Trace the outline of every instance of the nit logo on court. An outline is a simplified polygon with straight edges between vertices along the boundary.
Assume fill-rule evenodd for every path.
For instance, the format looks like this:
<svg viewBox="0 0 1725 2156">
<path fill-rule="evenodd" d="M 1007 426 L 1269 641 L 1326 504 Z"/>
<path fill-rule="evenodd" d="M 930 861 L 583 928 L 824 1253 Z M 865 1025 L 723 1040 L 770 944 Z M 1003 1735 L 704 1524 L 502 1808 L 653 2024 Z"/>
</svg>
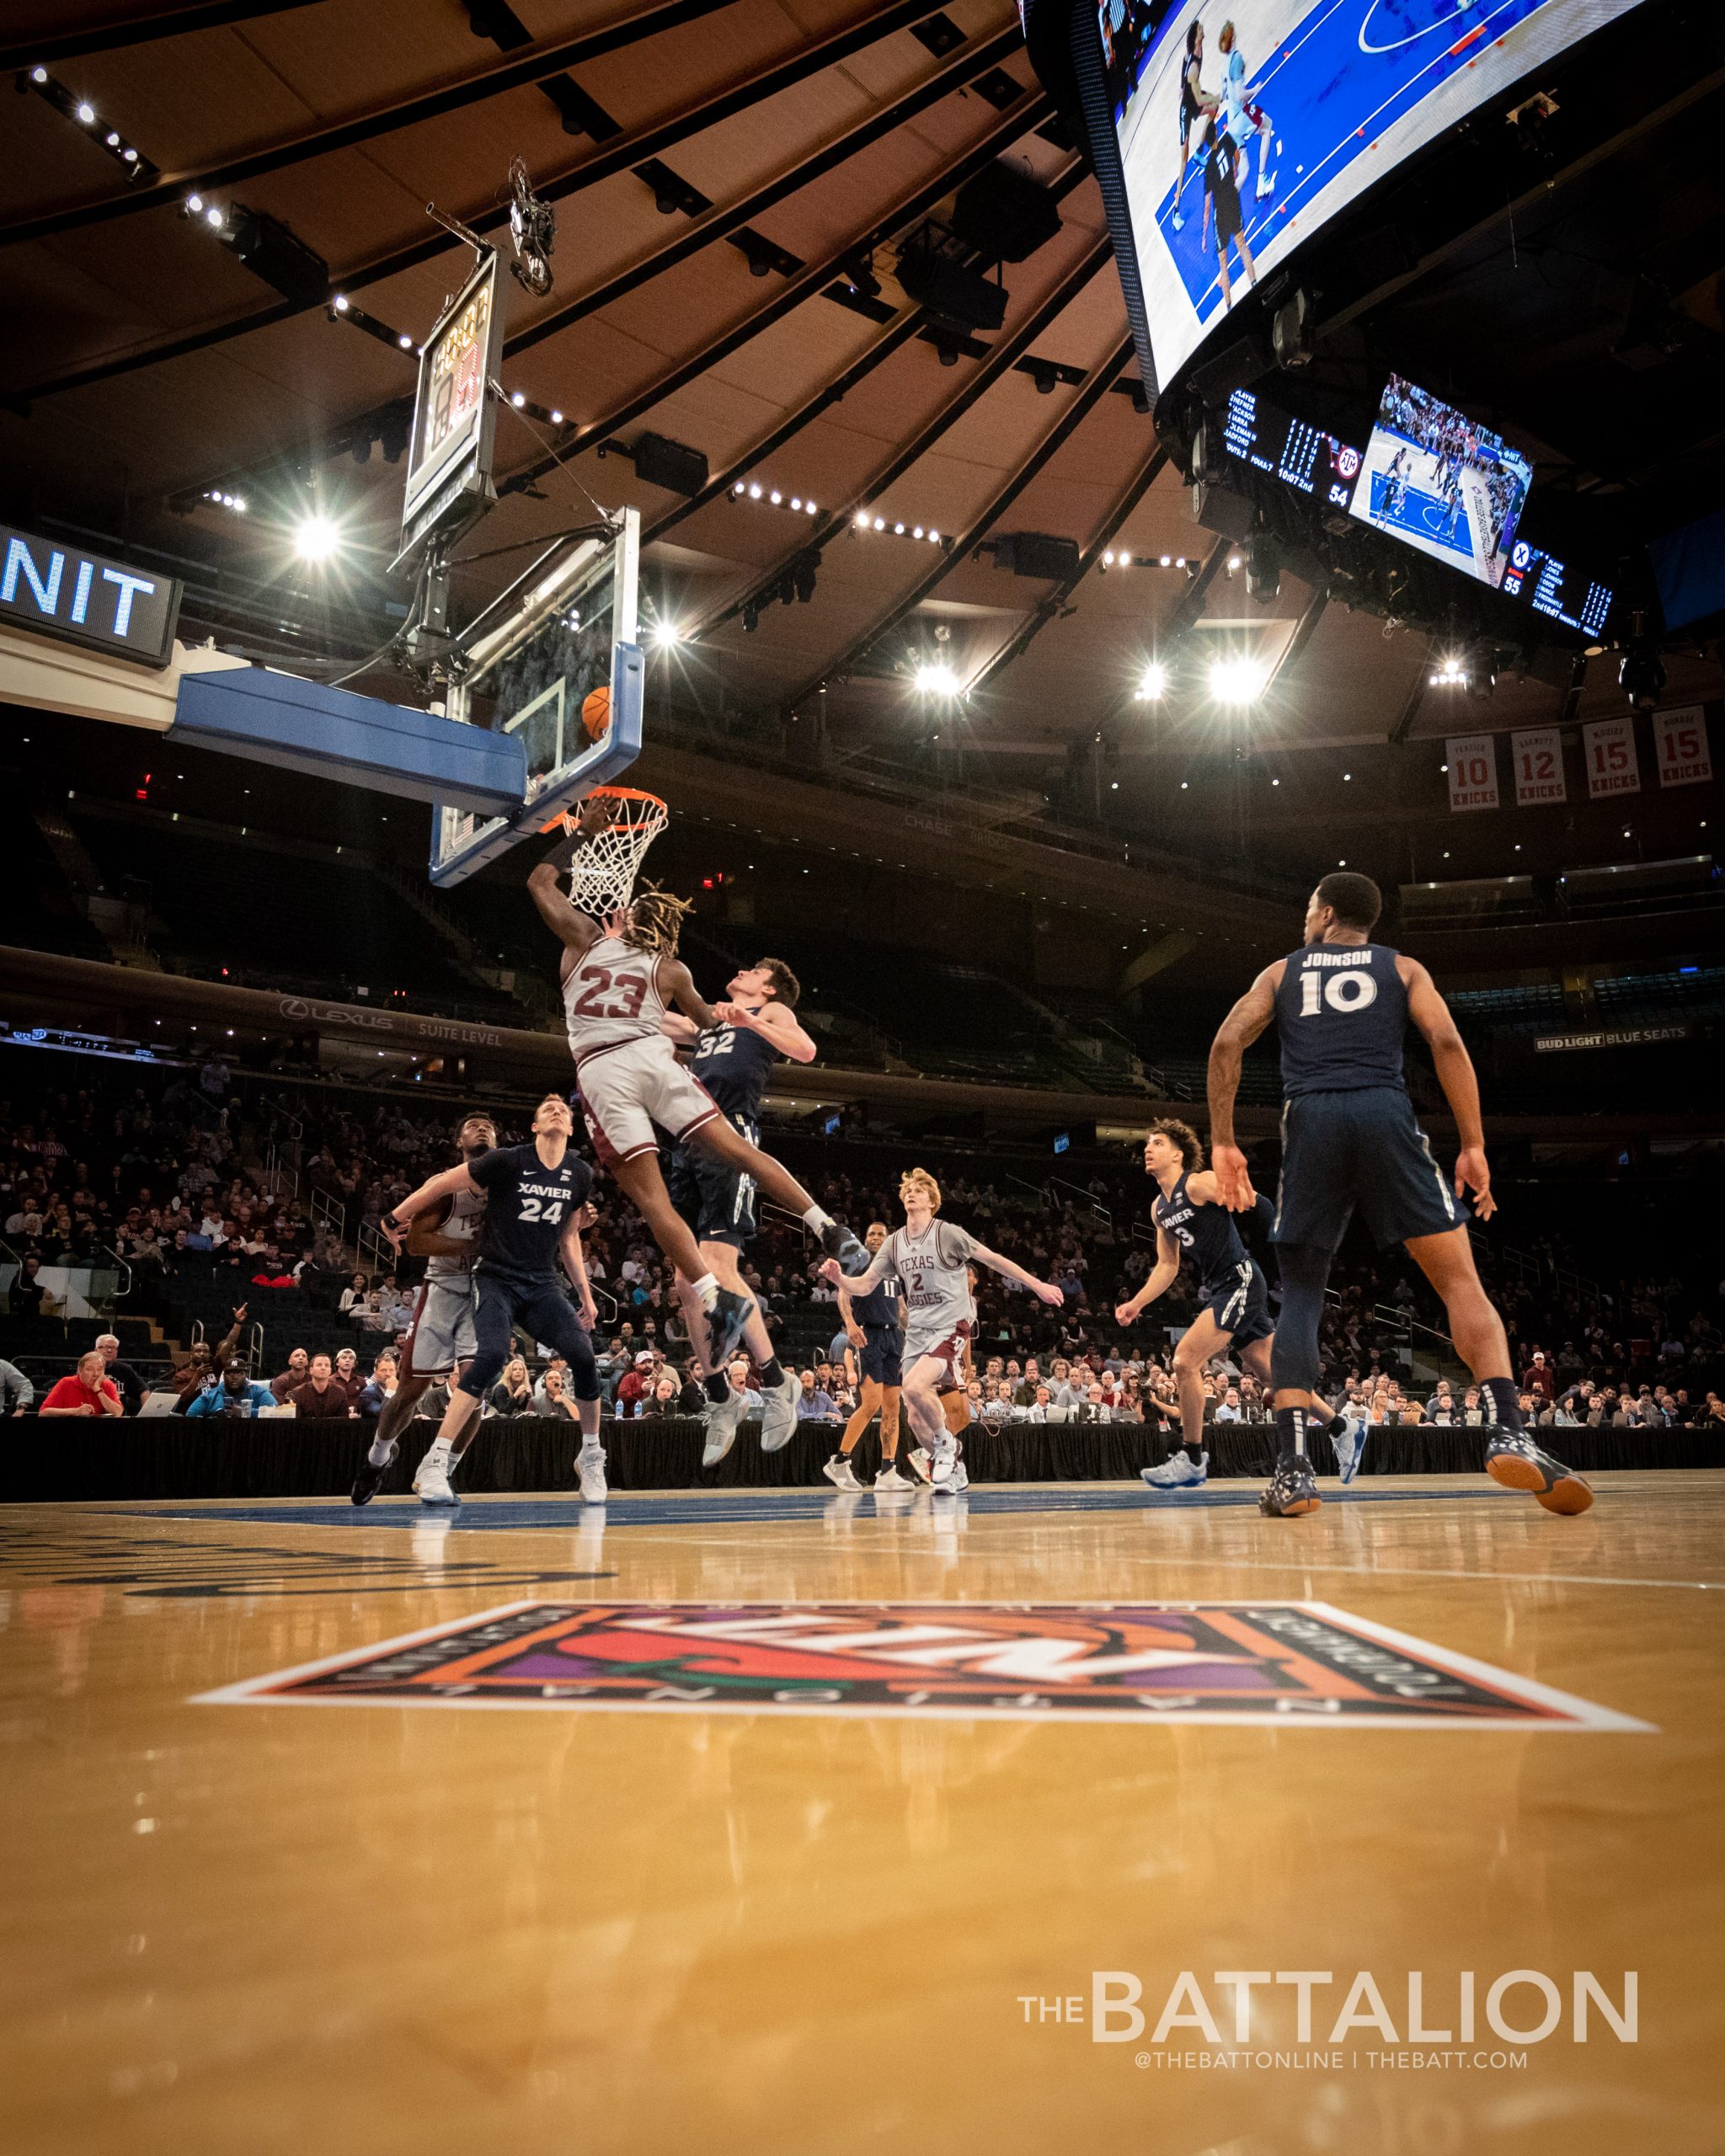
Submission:
<svg viewBox="0 0 1725 2156">
<path fill-rule="evenodd" d="M 1646 1724 L 1317 1603 L 1233 1602 L 1130 1605 L 591 1604 L 524 1601 L 325 1661 L 247 1680 L 202 1697 L 208 1702 L 371 1704 L 707 1713 L 805 1714 L 1429 1728 L 1490 1725 L 1562 1730 L 1644 1730 Z"/>
</svg>

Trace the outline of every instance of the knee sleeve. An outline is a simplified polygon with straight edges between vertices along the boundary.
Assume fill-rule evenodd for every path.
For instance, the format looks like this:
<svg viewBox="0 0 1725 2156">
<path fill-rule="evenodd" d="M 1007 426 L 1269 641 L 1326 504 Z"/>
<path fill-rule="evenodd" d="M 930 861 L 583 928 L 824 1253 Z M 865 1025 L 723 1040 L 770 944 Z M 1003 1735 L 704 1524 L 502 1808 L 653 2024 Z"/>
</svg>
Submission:
<svg viewBox="0 0 1725 2156">
<path fill-rule="evenodd" d="M 1283 1300 L 1272 1344 L 1271 1382 L 1273 1390 L 1313 1390 L 1318 1382 L 1320 1369 L 1320 1330 L 1332 1253 L 1310 1246 L 1291 1245 L 1278 1247 Z"/>
</svg>

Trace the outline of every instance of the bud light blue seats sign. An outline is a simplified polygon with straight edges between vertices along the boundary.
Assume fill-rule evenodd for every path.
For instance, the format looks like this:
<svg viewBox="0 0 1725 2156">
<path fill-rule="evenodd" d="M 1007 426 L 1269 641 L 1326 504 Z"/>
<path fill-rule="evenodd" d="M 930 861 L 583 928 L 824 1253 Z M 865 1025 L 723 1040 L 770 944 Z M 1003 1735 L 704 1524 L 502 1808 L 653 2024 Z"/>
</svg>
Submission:
<svg viewBox="0 0 1725 2156">
<path fill-rule="evenodd" d="M 158 669 L 166 666 L 172 654 L 181 592 L 179 581 L 0 525 L 0 622 L 109 653 Z"/>
</svg>

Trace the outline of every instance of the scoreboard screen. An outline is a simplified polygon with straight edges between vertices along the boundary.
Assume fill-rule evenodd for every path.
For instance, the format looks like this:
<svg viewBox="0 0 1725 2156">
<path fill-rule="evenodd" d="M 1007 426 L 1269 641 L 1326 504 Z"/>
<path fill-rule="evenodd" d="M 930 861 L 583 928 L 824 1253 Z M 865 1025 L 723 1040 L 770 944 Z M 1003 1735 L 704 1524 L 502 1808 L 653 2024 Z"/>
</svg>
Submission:
<svg viewBox="0 0 1725 2156">
<path fill-rule="evenodd" d="M 1224 425 L 1224 440 L 1230 453 L 1241 462 L 1335 508 L 1348 508 L 1362 462 L 1360 451 L 1303 419 L 1292 417 L 1264 403 L 1251 390 L 1237 389 L 1231 395 Z"/>
<path fill-rule="evenodd" d="M 404 553 L 430 531 L 465 509 L 470 511 L 490 498 L 494 406 L 487 391 L 501 362 L 502 328 L 498 255 L 489 253 L 432 331 L 422 351 L 403 504 L 402 544 Z"/>
</svg>

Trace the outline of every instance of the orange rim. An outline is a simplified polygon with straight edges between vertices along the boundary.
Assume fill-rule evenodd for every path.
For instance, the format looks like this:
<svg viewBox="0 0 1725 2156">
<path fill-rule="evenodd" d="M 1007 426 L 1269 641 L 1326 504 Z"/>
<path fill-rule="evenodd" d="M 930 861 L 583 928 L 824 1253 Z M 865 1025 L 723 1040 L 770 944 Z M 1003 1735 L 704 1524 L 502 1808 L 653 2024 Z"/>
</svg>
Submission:
<svg viewBox="0 0 1725 2156">
<path fill-rule="evenodd" d="M 585 799 L 604 799 L 644 805 L 649 810 L 656 811 L 660 818 L 668 819 L 668 806 L 661 798 L 641 789 L 622 787 L 600 787 L 592 788 Z M 606 828 L 628 835 L 645 828 L 654 820 L 651 814 L 632 818 L 617 818 Z M 574 814 L 563 811 L 541 827 L 542 835 L 559 829 L 571 832 L 576 819 Z"/>
</svg>

